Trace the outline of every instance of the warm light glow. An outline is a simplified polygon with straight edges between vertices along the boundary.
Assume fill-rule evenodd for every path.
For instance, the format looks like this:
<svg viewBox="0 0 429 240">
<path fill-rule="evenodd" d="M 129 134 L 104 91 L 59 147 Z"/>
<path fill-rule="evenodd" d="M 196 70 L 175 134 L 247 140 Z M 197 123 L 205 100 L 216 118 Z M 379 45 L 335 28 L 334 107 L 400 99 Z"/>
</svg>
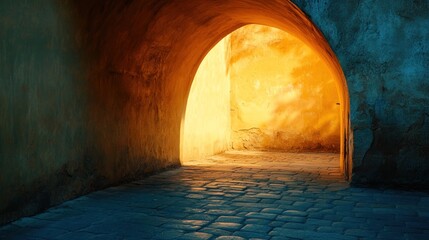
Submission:
<svg viewBox="0 0 429 240">
<path fill-rule="evenodd" d="M 227 72 L 227 52 L 230 38 L 226 37 L 210 50 L 200 65 L 193 82 L 189 95 L 184 122 L 182 127 L 181 158 L 182 163 L 188 160 L 203 158 L 224 151 L 230 147 L 230 132 L 231 126 L 230 113 L 230 81 Z"/>
<path fill-rule="evenodd" d="M 279 149 L 289 151 L 340 151 L 340 133 L 341 109 L 339 104 L 338 83 L 330 68 L 314 50 L 295 37 L 279 29 L 258 25 L 248 25 L 235 31 L 216 45 L 207 55 L 201 64 L 195 77 L 190 91 L 182 133 L 181 161 L 185 164 L 187 160 L 202 158 L 233 148 L 238 149 Z"/>
<path fill-rule="evenodd" d="M 230 64 L 231 74 L 231 103 L 232 135 L 233 147 L 237 149 L 249 149 L 261 148 L 266 149 L 336 151 L 340 150 L 340 114 L 338 105 L 339 99 L 334 79 L 329 67 L 324 63 L 316 52 L 295 37 L 279 29 L 258 25 L 249 25 L 239 29 L 231 34 L 231 60 Z"/>
</svg>

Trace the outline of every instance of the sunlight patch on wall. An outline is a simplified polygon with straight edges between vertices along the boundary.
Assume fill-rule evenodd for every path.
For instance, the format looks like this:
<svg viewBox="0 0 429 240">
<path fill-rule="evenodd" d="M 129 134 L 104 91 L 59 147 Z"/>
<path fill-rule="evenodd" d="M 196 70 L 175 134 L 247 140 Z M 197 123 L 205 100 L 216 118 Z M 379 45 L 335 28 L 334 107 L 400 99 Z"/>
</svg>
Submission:
<svg viewBox="0 0 429 240">
<path fill-rule="evenodd" d="M 197 159 L 212 155 L 226 150 L 230 148 L 230 132 L 231 128 L 230 111 L 230 82 L 227 70 L 227 56 L 229 44 L 229 40 L 227 36 L 217 44 L 206 56 L 200 65 L 192 84 L 188 99 L 182 136 L 181 158 L 182 164 L 189 160 Z"/>
<path fill-rule="evenodd" d="M 258 25 L 248 25 L 237 30 L 231 34 L 231 57 L 230 61 L 232 138 L 233 148 L 238 149 L 274 149 L 298 151 L 339 151 L 340 145 L 339 136 L 340 132 L 339 99 L 334 79 L 329 68 L 321 59 L 318 54 L 300 40 L 285 32 L 274 28 Z"/>
<path fill-rule="evenodd" d="M 198 159 L 231 149 L 273 149 L 287 151 L 311 151 L 338 152 L 340 148 L 340 108 L 336 82 L 329 68 L 315 51 L 293 36 L 281 30 L 260 25 L 247 25 L 233 32 L 217 44 L 204 58 L 194 78 L 188 99 L 184 123 L 182 128 L 181 153 L 182 164 L 189 160 Z"/>
</svg>

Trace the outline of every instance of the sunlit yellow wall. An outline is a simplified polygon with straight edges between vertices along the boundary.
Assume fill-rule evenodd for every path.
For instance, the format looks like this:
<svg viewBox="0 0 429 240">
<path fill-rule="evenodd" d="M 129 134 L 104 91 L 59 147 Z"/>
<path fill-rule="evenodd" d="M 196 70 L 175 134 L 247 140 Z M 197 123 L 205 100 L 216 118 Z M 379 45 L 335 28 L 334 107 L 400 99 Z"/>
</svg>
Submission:
<svg viewBox="0 0 429 240">
<path fill-rule="evenodd" d="M 200 66 L 193 81 L 189 95 L 183 129 L 182 138 L 181 157 L 182 163 L 187 160 L 196 159 L 215 154 L 226 150 L 230 147 L 231 130 L 230 107 L 230 83 L 227 71 L 227 56 L 229 44 L 228 36 L 217 44 L 206 56 Z"/>
<path fill-rule="evenodd" d="M 230 62 L 231 76 L 231 105 L 232 139 L 233 149 L 248 149 L 259 148 L 301 151 L 315 150 L 320 151 L 339 151 L 340 117 L 339 113 L 340 107 L 336 104 L 339 100 L 335 83 L 328 66 L 323 63 L 317 54 L 302 42 L 291 35 L 279 30 L 259 25 L 248 25 L 231 33 L 231 57 Z"/>
</svg>

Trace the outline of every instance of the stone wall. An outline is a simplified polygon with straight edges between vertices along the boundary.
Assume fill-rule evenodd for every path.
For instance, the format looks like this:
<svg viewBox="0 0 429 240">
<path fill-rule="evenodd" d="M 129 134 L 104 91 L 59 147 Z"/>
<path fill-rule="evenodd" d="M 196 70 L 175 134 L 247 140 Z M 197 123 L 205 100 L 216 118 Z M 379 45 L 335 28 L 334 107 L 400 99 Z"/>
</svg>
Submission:
<svg viewBox="0 0 429 240">
<path fill-rule="evenodd" d="M 281 30 L 259 25 L 247 25 L 231 33 L 231 60 L 230 64 L 231 92 L 231 99 L 232 141 L 234 149 L 273 149 L 287 151 L 307 151 L 340 152 L 340 112 L 339 99 L 337 91 L 337 80 L 333 76 L 329 68 L 315 52 L 303 42 L 291 35 Z"/>
<path fill-rule="evenodd" d="M 311 19 L 322 31 L 338 57 L 346 77 L 350 95 L 350 115 L 354 137 L 353 172 L 353 183 L 391 183 L 413 185 L 429 185 L 429 119 L 429 45 L 429 1 L 366 1 L 320 1 L 316 2 L 296 1 L 297 5 L 307 13 Z"/>
</svg>

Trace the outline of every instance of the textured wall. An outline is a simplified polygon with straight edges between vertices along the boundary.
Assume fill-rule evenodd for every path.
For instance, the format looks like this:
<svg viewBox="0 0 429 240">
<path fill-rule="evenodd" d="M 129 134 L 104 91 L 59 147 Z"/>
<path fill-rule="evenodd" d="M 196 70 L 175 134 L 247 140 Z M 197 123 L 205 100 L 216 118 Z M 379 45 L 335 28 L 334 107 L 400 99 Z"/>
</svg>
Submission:
<svg viewBox="0 0 429 240">
<path fill-rule="evenodd" d="M 353 172 L 353 181 L 361 183 L 372 182 L 376 183 L 380 182 L 406 184 L 429 184 L 429 113 L 429 1 L 370 1 L 326 1 L 296 1 L 322 31 L 339 59 L 348 83 L 351 106 L 350 110 L 354 139 Z"/>
<path fill-rule="evenodd" d="M 187 160 L 192 160 L 201 158 L 215 154 L 230 149 L 231 139 L 230 98 L 230 82 L 228 70 L 228 55 L 230 42 L 228 36 L 215 45 L 205 57 L 198 69 L 193 81 L 187 102 L 186 108 L 186 112 L 182 127 L 181 156 L 181 163 L 185 165 Z"/>
<path fill-rule="evenodd" d="M 308 15 L 314 25 L 290 2 L 282 0 L 263 1 L 257 0 L 218 1 L 214 0 L 179 1 L 165 0 L 132 1 L 100 0 L 87 1 L 81 0 L 36 0 L 22 1 L 2 0 L 0 4 L 0 60 L 1 104 L 0 117 L 1 211 L 2 221 L 7 221 L 19 215 L 30 214 L 63 200 L 100 187 L 140 177 L 147 173 L 180 164 L 180 128 L 192 79 L 204 55 L 222 38 L 239 27 L 249 23 L 263 24 L 289 31 L 321 54 L 342 81 L 341 90 L 341 138 L 343 163 L 351 162 L 350 135 L 348 124 L 348 97 L 350 92 L 351 111 L 350 118 L 354 133 L 353 180 L 357 182 L 373 182 L 429 184 L 429 137 L 428 102 L 429 29 L 428 2 L 403 0 L 393 1 L 343 1 L 337 0 L 295 1 Z M 349 86 L 348 92 L 340 67 L 329 44 L 339 58 Z M 344 164 L 345 173 L 351 170 L 351 164 Z M 315 25 L 321 29 L 329 42 L 328 44 Z"/>
<path fill-rule="evenodd" d="M 311 48 L 295 37 L 281 30 L 259 25 L 247 25 L 231 33 L 231 63 L 230 67 L 231 89 L 231 99 L 232 141 L 234 149 L 277 149 L 289 151 L 325 151 L 338 152 L 340 148 L 340 114 L 339 101 L 336 84 L 337 80 L 333 77 L 329 68 Z"/>
<path fill-rule="evenodd" d="M 90 178 L 93 173 L 87 158 L 88 128 L 86 124 L 88 103 L 84 61 L 75 40 L 74 23 L 72 17 L 65 6 L 59 6 L 48 1 L 0 1 L 0 151 L 0 210 L 1 216 L 0 223 L 23 212 L 31 213 L 47 207 L 52 204 L 74 196 L 76 192 L 85 192 L 92 188 L 77 180 L 81 178 Z"/>
</svg>

